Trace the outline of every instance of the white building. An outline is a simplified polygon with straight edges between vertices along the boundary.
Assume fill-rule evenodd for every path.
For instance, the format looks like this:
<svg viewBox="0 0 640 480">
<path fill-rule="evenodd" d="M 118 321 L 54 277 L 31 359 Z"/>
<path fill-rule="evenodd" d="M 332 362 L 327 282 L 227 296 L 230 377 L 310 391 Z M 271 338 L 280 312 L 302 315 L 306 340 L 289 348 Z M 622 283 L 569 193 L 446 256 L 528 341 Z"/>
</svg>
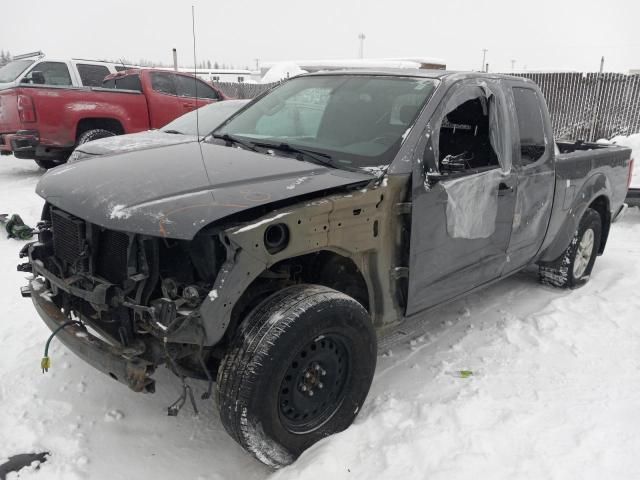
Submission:
<svg viewBox="0 0 640 480">
<path fill-rule="evenodd" d="M 203 69 L 183 68 L 179 68 L 178 71 L 195 75 L 203 80 L 210 82 L 222 82 L 245 83 L 257 83 L 255 73 L 249 70 L 237 69 Z"/>
<path fill-rule="evenodd" d="M 326 70 L 361 69 L 398 68 L 423 69 L 435 69 L 442 70 L 446 69 L 446 64 L 444 60 L 432 57 L 401 57 L 397 58 L 338 59 L 328 60 L 297 60 L 282 62 L 265 62 L 261 64 L 261 74 L 265 83 L 265 75 L 269 81 L 274 81 L 272 73 L 276 72 L 286 74 L 279 79 L 290 77 L 303 72 L 314 72 Z"/>
</svg>

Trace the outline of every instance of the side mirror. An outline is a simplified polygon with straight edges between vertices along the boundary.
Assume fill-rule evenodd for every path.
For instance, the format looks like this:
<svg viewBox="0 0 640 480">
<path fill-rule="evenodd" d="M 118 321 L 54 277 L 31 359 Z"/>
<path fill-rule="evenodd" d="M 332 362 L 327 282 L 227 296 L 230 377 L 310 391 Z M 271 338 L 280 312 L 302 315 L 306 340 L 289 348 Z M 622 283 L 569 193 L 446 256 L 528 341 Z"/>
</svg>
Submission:
<svg viewBox="0 0 640 480">
<path fill-rule="evenodd" d="M 32 71 L 25 77 L 21 80 L 21 83 L 25 83 L 34 84 L 44 85 L 46 82 L 45 76 L 44 76 L 43 72 L 39 71 Z"/>
</svg>

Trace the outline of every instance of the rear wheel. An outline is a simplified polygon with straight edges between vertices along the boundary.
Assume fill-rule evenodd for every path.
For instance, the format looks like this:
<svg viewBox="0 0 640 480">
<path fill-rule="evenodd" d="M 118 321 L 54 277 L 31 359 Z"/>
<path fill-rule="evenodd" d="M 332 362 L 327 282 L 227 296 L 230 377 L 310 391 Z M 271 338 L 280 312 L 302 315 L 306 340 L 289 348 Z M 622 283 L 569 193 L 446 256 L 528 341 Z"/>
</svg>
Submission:
<svg viewBox="0 0 640 480">
<path fill-rule="evenodd" d="M 78 145 L 86 143 L 95 140 L 108 137 L 115 136 L 116 134 L 108 130 L 102 129 L 93 129 L 84 132 L 80 136 L 77 143 Z"/>
<path fill-rule="evenodd" d="M 46 169 L 50 169 L 62 164 L 63 162 L 51 160 L 42 160 L 36 159 L 35 161 L 37 165 L 41 168 Z"/>
<path fill-rule="evenodd" d="M 240 326 L 227 354 L 219 368 L 217 382 L 217 398 L 222 422 L 229 434 L 244 448 L 261 461 L 273 467 L 279 467 L 290 463 L 306 449 L 321 439 L 347 428 L 354 420 L 369 391 L 376 364 L 376 337 L 368 313 L 357 301 L 346 295 L 326 287 L 310 285 L 291 286 L 269 297 L 253 310 Z"/>
<path fill-rule="evenodd" d="M 557 260 L 549 264 L 540 265 L 539 272 L 542 283 L 562 288 L 575 288 L 583 285 L 588 281 L 600 247 L 602 229 L 601 216 L 596 210 L 588 208 L 580 221 L 578 228 L 568 247 Z"/>
</svg>

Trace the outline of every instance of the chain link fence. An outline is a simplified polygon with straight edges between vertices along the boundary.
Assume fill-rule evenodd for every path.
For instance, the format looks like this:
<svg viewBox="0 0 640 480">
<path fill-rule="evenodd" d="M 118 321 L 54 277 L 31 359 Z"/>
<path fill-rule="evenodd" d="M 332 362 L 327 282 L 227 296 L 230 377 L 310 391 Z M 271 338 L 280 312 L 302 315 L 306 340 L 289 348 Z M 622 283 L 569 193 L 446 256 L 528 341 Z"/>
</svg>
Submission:
<svg viewBox="0 0 640 480">
<path fill-rule="evenodd" d="M 556 138 L 581 139 L 591 141 L 602 138 L 609 139 L 617 135 L 628 135 L 640 132 L 640 75 L 630 75 L 614 73 L 526 73 L 514 75 L 531 79 L 539 85 L 546 99 Z"/>
<path fill-rule="evenodd" d="M 251 99 L 281 83 L 279 82 L 260 84 L 229 82 L 214 82 L 213 85 L 221 91 L 228 97 L 239 99 Z"/>
</svg>

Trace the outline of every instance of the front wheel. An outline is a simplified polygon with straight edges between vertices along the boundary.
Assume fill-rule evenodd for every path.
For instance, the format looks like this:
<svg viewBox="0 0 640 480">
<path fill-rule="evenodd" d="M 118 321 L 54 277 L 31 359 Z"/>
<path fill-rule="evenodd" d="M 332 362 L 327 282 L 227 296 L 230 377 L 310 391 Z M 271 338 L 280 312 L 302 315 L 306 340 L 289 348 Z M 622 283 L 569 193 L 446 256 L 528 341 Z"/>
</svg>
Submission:
<svg viewBox="0 0 640 480">
<path fill-rule="evenodd" d="M 588 281 L 600 247 L 602 228 L 602 222 L 600 214 L 594 209 L 588 208 L 580 221 L 578 228 L 569 245 L 557 260 L 549 264 L 539 266 L 539 272 L 542 283 L 562 288 L 575 288 L 583 285 Z"/>
<path fill-rule="evenodd" d="M 264 463 L 276 468 L 291 463 L 306 449 L 321 439 L 347 428 L 354 420 L 368 393 L 375 369 L 377 350 L 375 333 L 368 312 L 353 298 L 326 287 L 313 285 L 300 285 L 286 288 L 272 295 L 256 307 L 242 323 L 218 371 L 217 398 L 221 418 L 226 430 L 240 445 Z"/>
</svg>

